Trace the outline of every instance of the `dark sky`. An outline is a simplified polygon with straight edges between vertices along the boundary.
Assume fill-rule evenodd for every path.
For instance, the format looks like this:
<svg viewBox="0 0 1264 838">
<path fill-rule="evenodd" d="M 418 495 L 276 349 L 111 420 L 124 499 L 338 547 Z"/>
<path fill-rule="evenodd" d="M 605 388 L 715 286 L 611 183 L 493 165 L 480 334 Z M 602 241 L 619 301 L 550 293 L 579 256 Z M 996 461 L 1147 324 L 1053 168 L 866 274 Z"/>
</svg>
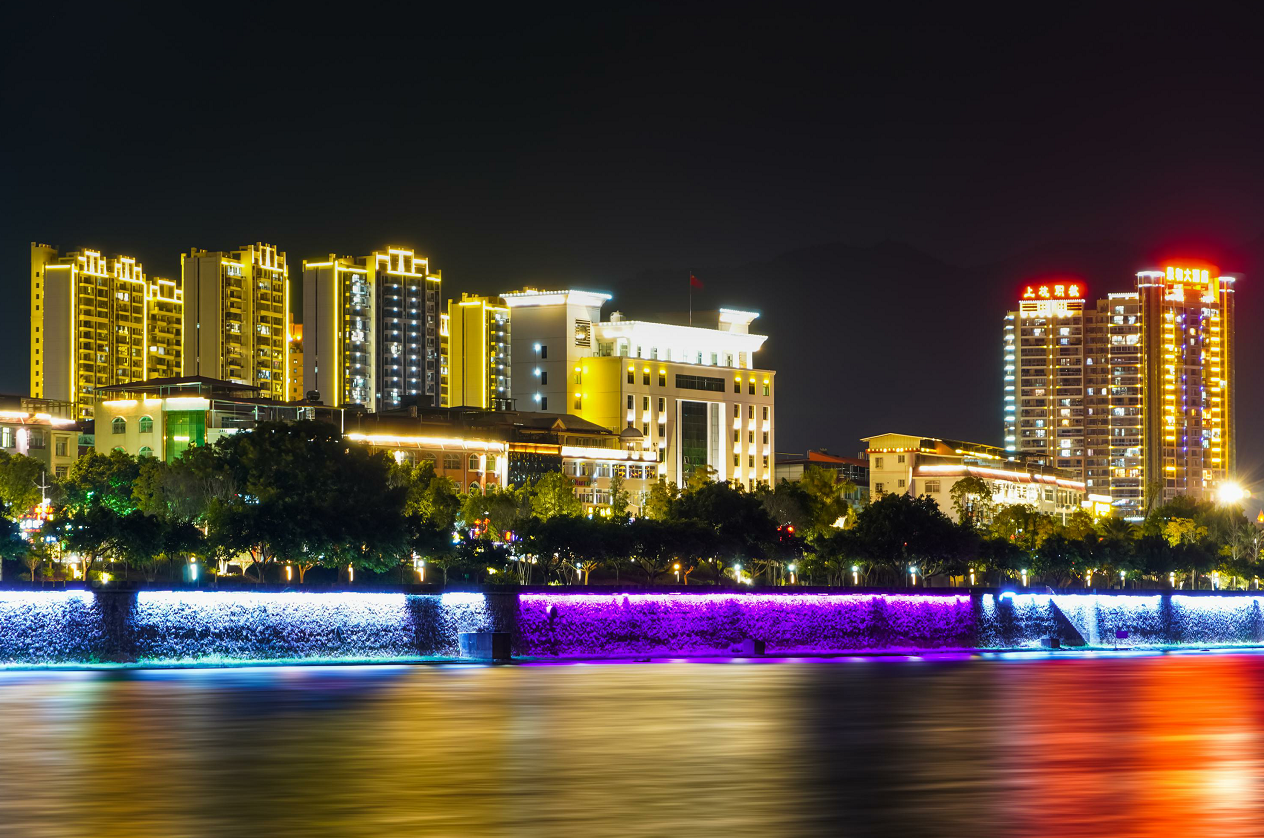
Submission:
<svg viewBox="0 0 1264 838">
<path fill-rule="evenodd" d="M 779 449 L 856 449 L 858 436 L 891 430 L 1000 441 L 999 322 L 1015 286 L 1038 275 L 1076 275 L 1097 291 L 1128 290 L 1132 272 L 1171 255 L 1190 255 L 1242 273 L 1241 455 L 1247 470 L 1264 463 L 1261 341 L 1246 333 L 1264 312 L 1252 269 L 1264 277 L 1264 80 L 1256 21 L 1155 4 L 1010 4 L 993 8 L 881 4 L 887 17 L 857 14 L 841 2 L 818 12 L 785 6 L 592 4 L 567 9 L 472 7 L 469 15 L 367 7 L 363 15 L 274 14 L 228 3 L 153 16 L 103 4 L 79 9 L 43 4 L 3 27 L 3 187 L 0 191 L 0 259 L 15 295 L 0 315 L 0 390 L 26 390 L 27 246 L 31 240 L 137 255 L 152 273 L 175 275 L 180 251 L 269 240 L 287 251 L 293 263 L 332 252 L 361 254 L 387 243 L 412 244 L 444 272 L 446 294 L 508 290 L 528 281 L 612 291 L 617 306 L 631 314 L 684 306 L 690 270 L 707 283 L 698 305 L 742 304 L 762 310 L 767 364 L 779 369 Z"/>
</svg>

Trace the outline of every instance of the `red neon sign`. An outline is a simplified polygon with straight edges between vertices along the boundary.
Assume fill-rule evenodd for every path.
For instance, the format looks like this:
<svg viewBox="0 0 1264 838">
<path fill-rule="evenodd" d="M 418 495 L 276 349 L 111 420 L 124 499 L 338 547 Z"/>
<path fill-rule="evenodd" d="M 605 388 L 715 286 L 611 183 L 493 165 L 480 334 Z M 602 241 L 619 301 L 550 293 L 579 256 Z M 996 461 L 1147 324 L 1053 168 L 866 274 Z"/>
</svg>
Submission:
<svg viewBox="0 0 1264 838">
<path fill-rule="evenodd" d="M 1023 300 L 1085 299 L 1085 285 L 1078 281 L 1067 281 L 1054 283 L 1044 283 L 1026 286 L 1022 296 Z"/>
</svg>

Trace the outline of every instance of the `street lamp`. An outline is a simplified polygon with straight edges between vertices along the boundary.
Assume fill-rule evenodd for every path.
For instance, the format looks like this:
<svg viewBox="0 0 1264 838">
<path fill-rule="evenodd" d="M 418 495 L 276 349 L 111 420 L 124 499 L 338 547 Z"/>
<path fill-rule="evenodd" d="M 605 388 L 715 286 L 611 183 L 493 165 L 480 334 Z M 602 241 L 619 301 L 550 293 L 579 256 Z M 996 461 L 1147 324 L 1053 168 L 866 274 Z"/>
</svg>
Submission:
<svg viewBox="0 0 1264 838">
<path fill-rule="evenodd" d="M 293 569 L 291 565 L 287 564 L 285 567 L 286 581 L 288 582 L 292 581 L 292 575 Z"/>
<path fill-rule="evenodd" d="M 740 563 L 734 565 L 735 578 L 738 583 L 742 583 L 742 572 L 741 574 L 742 567 Z"/>
<path fill-rule="evenodd" d="M 1022 578 L 1022 583 L 1023 587 L 1028 587 L 1028 569 L 1023 568 L 1021 572 Z"/>
<path fill-rule="evenodd" d="M 354 583 L 354 570 L 353 565 L 349 563 L 348 568 L 349 583 Z"/>
<path fill-rule="evenodd" d="M 1169 584 L 1171 588 L 1175 589 L 1175 573 L 1170 571 L 1169 576 Z"/>
<path fill-rule="evenodd" d="M 851 569 L 853 574 L 853 585 L 858 587 L 858 579 L 859 565 L 853 565 Z"/>
<path fill-rule="evenodd" d="M 1220 575 L 1218 571 L 1213 572 L 1213 590 L 1218 590 L 1219 586 L 1219 577 Z"/>
<path fill-rule="evenodd" d="M 1121 570 L 1120 573 L 1121 585 L 1121 589 L 1125 587 L 1126 570 Z"/>
<path fill-rule="evenodd" d="M 1220 503 L 1224 505 L 1234 505 L 1239 503 L 1249 497 L 1249 493 L 1241 484 L 1230 481 L 1220 483 L 1217 489 L 1217 498 Z"/>
<path fill-rule="evenodd" d="M 189 560 L 190 570 L 190 580 L 192 583 L 196 583 L 198 579 L 198 566 L 195 558 L 191 556 Z"/>
<path fill-rule="evenodd" d="M 911 584 L 914 588 L 917 583 L 917 570 L 916 566 L 910 566 L 909 571 L 911 579 Z"/>
<path fill-rule="evenodd" d="M 1092 576 L 1095 570 L 1096 569 L 1090 568 L 1086 570 L 1085 585 L 1086 588 L 1090 588 Z"/>
<path fill-rule="evenodd" d="M 972 587 L 976 585 L 975 576 L 975 570 L 972 568 L 970 568 L 970 586 Z"/>
<path fill-rule="evenodd" d="M 793 564 L 791 564 L 787 567 L 791 574 L 791 585 L 796 584 L 796 578 L 795 574 L 796 566 Z"/>
</svg>

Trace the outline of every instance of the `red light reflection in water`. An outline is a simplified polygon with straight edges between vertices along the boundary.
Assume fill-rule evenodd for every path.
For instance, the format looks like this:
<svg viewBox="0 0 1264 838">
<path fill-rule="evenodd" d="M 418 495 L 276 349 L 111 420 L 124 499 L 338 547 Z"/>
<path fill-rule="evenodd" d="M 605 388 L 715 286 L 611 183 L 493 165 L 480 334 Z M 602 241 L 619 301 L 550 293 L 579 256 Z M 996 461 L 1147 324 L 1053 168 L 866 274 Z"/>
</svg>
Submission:
<svg viewBox="0 0 1264 838">
<path fill-rule="evenodd" d="M 1006 756 L 1001 760 L 1007 791 L 1004 809 L 1013 834 L 1075 836 L 1258 836 L 1264 833 L 1263 755 L 1264 725 L 1259 689 L 1264 680 L 1264 658 L 1252 655 L 1225 655 L 1053 661 L 1037 666 L 1017 666 L 1003 682 L 1010 688 L 1005 706 L 1023 714 L 1012 721 L 1001 744 Z"/>
</svg>

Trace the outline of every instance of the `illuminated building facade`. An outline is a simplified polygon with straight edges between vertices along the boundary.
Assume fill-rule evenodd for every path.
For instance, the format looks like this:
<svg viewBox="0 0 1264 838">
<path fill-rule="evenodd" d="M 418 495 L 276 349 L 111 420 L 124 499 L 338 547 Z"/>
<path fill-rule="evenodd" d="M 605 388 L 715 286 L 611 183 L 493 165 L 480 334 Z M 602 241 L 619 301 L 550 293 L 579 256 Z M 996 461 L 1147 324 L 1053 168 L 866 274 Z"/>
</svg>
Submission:
<svg viewBox="0 0 1264 838">
<path fill-rule="evenodd" d="M 1030 505 L 1039 511 L 1062 519 L 1082 508 L 1093 514 L 1107 514 L 1110 508 L 1108 497 L 1088 494 L 1086 484 L 1076 475 L 994 446 L 927 437 L 888 433 L 866 438 L 871 497 L 878 498 L 886 494 L 929 495 L 946 515 L 958 521 L 951 494 L 952 487 L 965 477 L 976 477 L 984 481 L 992 491 L 991 501 L 997 505 Z"/>
<path fill-rule="evenodd" d="M 359 404 L 370 410 L 388 410 L 405 405 L 437 406 L 441 396 L 439 315 L 440 273 L 429 271 L 428 260 L 405 248 L 390 247 L 363 257 L 331 256 L 322 262 L 304 261 L 303 270 L 304 379 L 306 388 L 316 390 L 324 402 L 332 405 Z"/>
<path fill-rule="evenodd" d="M 578 291 L 542 291 L 531 289 L 502 296 L 512 314 L 512 390 L 521 409 L 543 411 L 559 407 L 618 433 L 634 432 L 640 460 L 659 463 L 658 475 L 681 484 L 698 468 L 709 469 L 716 479 L 737 481 L 748 487 L 772 482 L 774 467 L 774 372 L 754 367 L 754 356 L 767 338 L 748 332 L 756 313 L 723 308 L 706 316 L 715 325 L 699 326 L 624 319 L 618 311 L 602 322 L 600 312 L 609 295 Z"/>
<path fill-rule="evenodd" d="M 289 322 L 289 374 L 288 379 L 289 393 L 288 397 L 290 401 L 300 401 L 305 399 L 306 394 L 303 346 L 303 325 L 295 322 L 291 311 Z"/>
<path fill-rule="evenodd" d="M 1084 425 L 1084 384 L 1085 350 L 1084 325 L 1085 289 L 1081 282 L 1067 281 L 1029 285 L 1023 289 L 1018 310 L 1009 312 L 1005 322 L 1005 449 L 1077 474 L 1083 473 L 1085 452 Z"/>
<path fill-rule="evenodd" d="M 1146 399 L 1144 458 L 1147 489 L 1155 493 L 1154 503 L 1163 503 L 1179 495 L 1212 500 L 1218 484 L 1234 477 L 1236 464 L 1234 321 L 1235 277 L 1221 274 L 1215 268 L 1171 265 L 1162 270 L 1141 271 L 1136 275 L 1142 326 L 1141 339 L 1145 359 L 1144 384 Z"/>
<path fill-rule="evenodd" d="M 145 275 L 142 265 L 130 256 L 106 257 L 95 249 L 61 254 L 48 244 L 31 244 L 31 392 L 34 397 L 74 403 L 78 417 L 90 420 L 97 388 L 140 380 L 179 368 L 181 361 L 181 322 L 184 298 L 179 282 Z"/>
<path fill-rule="evenodd" d="M 1145 492 L 1143 452 L 1144 393 L 1142 376 L 1144 364 L 1141 342 L 1141 315 L 1138 295 L 1134 293 L 1111 293 L 1086 312 L 1085 405 L 1084 427 L 1086 451 L 1084 479 L 1090 491 L 1110 496 L 1119 515 L 1133 518 L 1144 513 Z"/>
<path fill-rule="evenodd" d="M 510 309 L 500 297 L 479 297 L 463 294 L 459 302 L 449 300 L 442 330 L 443 346 L 444 406 L 463 406 L 502 410 L 513 409 L 511 371 L 511 332 Z"/>
<path fill-rule="evenodd" d="M 19 396 L 1 395 L 0 400 L 0 452 L 31 457 L 43 463 L 48 481 L 66 477 L 70 468 L 80 455 L 78 442 L 79 434 L 73 403 Z"/>
<path fill-rule="evenodd" d="M 170 463 L 189 448 L 209 445 L 226 436 L 254 429 L 259 422 L 312 420 L 328 422 L 345 431 L 348 411 L 319 405 L 298 404 L 268 397 L 263 389 L 235 382 L 196 376 L 186 376 L 104 387 L 97 394 L 94 449 L 103 455 L 118 450 L 135 457 L 154 457 Z"/>
<path fill-rule="evenodd" d="M 610 506 L 609 484 L 616 473 L 623 479 L 634 515 L 640 512 L 660 469 L 656 461 L 643 459 L 639 444 L 629 446 L 625 436 L 573 415 L 535 412 L 476 410 L 461 407 L 384 412 L 348 419 L 347 439 L 390 452 L 397 461 L 429 462 L 437 474 L 453 480 L 458 490 L 468 494 L 484 494 L 491 488 L 522 487 L 553 471 L 569 475 L 585 511 L 601 513 Z"/>
<path fill-rule="evenodd" d="M 1127 518 L 1143 517 L 1148 509 L 1183 494 L 1206 500 L 1220 483 L 1233 478 L 1235 469 L 1234 384 L 1234 278 L 1209 268 L 1174 266 L 1137 273 L 1134 292 L 1111 293 L 1089 305 L 1081 283 L 1072 281 L 1024 286 L 1018 310 L 1007 313 L 1003 329 L 1004 431 L 1007 452 L 1079 474 L 1089 492 L 1110 496 L 1116 511 Z"/>
<path fill-rule="evenodd" d="M 258 243 L 229 252 L 217 252 L 195 249 L 181 256 L 181 271 L 185 303 L 183 325 L 183 374 L 226 380 L 257 387 L 270 398 L 284 401 L 288 396 L 288 335 L 289 293 L 287 257 L 273 245 Z"/>
</svg>

